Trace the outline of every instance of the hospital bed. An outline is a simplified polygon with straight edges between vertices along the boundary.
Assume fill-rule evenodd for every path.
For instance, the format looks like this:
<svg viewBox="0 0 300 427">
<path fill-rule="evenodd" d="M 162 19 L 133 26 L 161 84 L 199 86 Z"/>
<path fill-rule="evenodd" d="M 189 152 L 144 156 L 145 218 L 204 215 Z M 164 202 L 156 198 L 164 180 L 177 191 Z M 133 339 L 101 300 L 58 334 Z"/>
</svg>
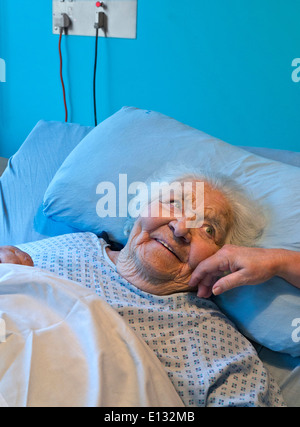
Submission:
<svg viewBox="0 0 300 427">
<path fill-rule="evenodd" d="M 96 172 L 96 182 L 107 180 L 117 184 L 115 175 L 127 173 L 129 182 L 142 180 L 145 175 L 171 161 L 194 162 L 197 149 L 197 161 L 205 158 L 205 165 L 211 167 L 219 160 L 224 163 L 224 169 L 241 182 L 251 185 L 256 165 L 261 174 L 253 188 L 260 190 L 269 181 L 265 171 L 271 174 L 271 180 L 274 191 L 281 186 L 283 176 L 289 175 L 290 191 L 299 187 L 300 167 L 300 153 L 281 150 L 250 147 L 234 147 L 158 113 L 126 107 L 99 125 L 96 129 L 75 124 L 41 121 L 37 124 L 16 154 L 8 160 L 1 158 L 0 167 L 5 170 L 0 180 L 1 202 L 1 216 L 0 245 L 20 245 L 60 235 L 83 231 L 91 231 L 99 235 L 105 231 L 112 242 L 125 244 L 126 240 L 122 233 L 125 218 L 100 218 L 95 215 L 95 206 L 98 199 L 94 185 L 89 195 L 85 187 L 86 182 L 94 182 L 92 174 Z M 69 331 L 62 328 L 57 332 L 66 337 L 66 346 L 72 343 L 71 336 L 75 337 L 79 359 L 72 353 L 71 358 L 84 365 L 83 356 L 85 345 L 95 339 L 93 313 L 100 323 L 109 315 L 108 331 L 115 331 L 115 337 L 101 338 L 104 346 L 109 347 L 106 340 L 112 339 L 114 345 L 118 345 L 126 358 L 130 371 L 130 378 L 124 374 L 121 364 L 115 361 L 119 369 L 109 379 L 108 388 L 124 396 L 121 406 L 183 406 L 156 358 L 149 354 L 146 347 L 129 329 L 119 325 L 109 307 L 104 304 L 98 309 L 90 292 L 82 289 L 78 295 L 78 306 L 74 303 L 78 288 L 67 289 L 62 281 L 60 289 L 54 287 L 53 298 L 41 290 L 40 297 L 44 304 L 49 303 L 49 317 L 54 315 L 50 308 L 56 298 L 66 299 L 66 305 L 59 314 L 55 308 L 57 324 L 63 325 L 64 314 L 73 306 L 74 318 Z M 256 287 L 258 294 L 243 294 L 244 290 L 233 293 L 231 297 L 217 298 L 216 303 L 234 321 L 245 336 L 252 341 L 259 355 L 280 386 L 288 406 L 300 406 L 300 353 L 297 332 L 289 342 L 273 319 L 279 304 L 282 309 L 281 315 L 284 319 L 288 311 L 292 312 L 296 323 L 291 333 L 296 330 L 300 316 L 299 292 L 286 283 L 276 282 Z M 73 327 L 84 312 L 91 320 L 89 327 L 90 333 L 82 343 Z M 91 369 L 81 381 L 74 373 L 74 389 L 79 387 L 87 394 L 88 387 L 94 387 L 91 375 L 96 362 L 90 359 Z M 47 356 L 41 347 L 36 362 L 38 366 L 31 380 L 34 381 L 43 370 L 47 369 Z M 112 398 L 102 391 L 97 394 L 99 401 L 87 404 L 112 405 Z M 278 246 L 300 250 L 300 233 L 294 242 L 278 242 Z M 75 406 L 83 397 L 68 389 L 69 397 L 66 403 Z M 30 301 L 36 288 L 32 286 L 21 302 L 26 317 L 26 300 Z M 116 356 L 108 351 L 102 361 L 104 369 L 98 375 L 104 375 L 105 368 L 112 369 L 107 360 Z M 30 271 L 16 271 L 16 275 L 29 283 L 32 278 Z M 5 406 L 4 392 L 9 387 L 2 378 L 0 385 L 0 401 Z M 273 247 L 275 241 L 271 232 L 264 242 L 266 247 Z M 12 271 L 2 270 L 2 276 L 9 281 Z M 279 293 L 270 301 L 265 292 L 266 288 L 269 293 Z M 59 392 L 57 385 L 52 397 L 54 404 Z M 139 383 L 141 376 L 146 379 L 147 389 Z M 132 360 L 145 360 L 144 364 L 132 364 Z M 267 189 L 264 194 L 259 193 L 259 197 L 269 197 Z M 293 203 L 297 203 L 298 194 L 294 194 Z M 235 308 L 245 304 L 245 311 Z M 82 303 L 87 300 L 91 301 L 89 307 Z M 81 205 L 87 207 L 90 202 L 90 207 L 82 211 Z M 98 156 L 93 155 L 95 148 L 99 151 Z M 300 226 L 294 223 L 296 234 Z M 172 148 L 175 153 L 173 157 L 169 155 Z M 16 329 L 21 328 L 16 319 Z M 118 378 L 125 378 L 124 385 Z M 47 283 L 53 279 L 47 276 Z M 16 349 L 23 343 L 16 343 Z M 50 385 L 52 378 L 46 378 Z M 157 153 L 162 153 L 158 160 Z M 133 346 L 128 347 L 129 340 Z"/>
</svg>

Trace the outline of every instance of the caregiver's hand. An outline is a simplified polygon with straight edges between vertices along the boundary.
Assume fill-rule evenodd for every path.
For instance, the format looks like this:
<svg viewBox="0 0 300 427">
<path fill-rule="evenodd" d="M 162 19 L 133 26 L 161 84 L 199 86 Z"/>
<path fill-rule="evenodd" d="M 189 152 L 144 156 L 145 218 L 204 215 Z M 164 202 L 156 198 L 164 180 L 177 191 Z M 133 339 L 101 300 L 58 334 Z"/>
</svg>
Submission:
<svg viewBox="0 0 300 427">
<path fill-rule="evenodd" d="M 34 264 L 30 256 L 26 253 L 13 246 L 3 246 L 1 247 L 0 248 L 0 263 L 4 263 L 17 264 L 29 266 L 34 266 Z"/>
<path fill-rule="evenodd" d="M 277 249 L 250 248 L 231 245 L 226 245 L 214 255 L 201 262 L 194 271 L 191 277 L 190 286 L 198 289 L 197 296 L 207 298 L 212 294 L 217 295 L 234 288 L 245 285 L 256 285 L 264 282 L 275 276 L 280 276 L 295 286 L 300 288 L 300 253 L 292 251 Z"/>
</svg>

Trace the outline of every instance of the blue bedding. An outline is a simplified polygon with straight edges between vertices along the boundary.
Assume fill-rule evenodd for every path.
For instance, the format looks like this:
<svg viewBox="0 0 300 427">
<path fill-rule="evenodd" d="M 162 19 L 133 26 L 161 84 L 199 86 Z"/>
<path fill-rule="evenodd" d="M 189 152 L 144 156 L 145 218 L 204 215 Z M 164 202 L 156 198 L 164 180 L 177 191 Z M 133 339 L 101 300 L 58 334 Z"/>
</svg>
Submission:
<svg viewBox="0 0 300 427">
<path fill-rule="evenodd" d="M 46 237 L 77 231 L 75 229 L 48 219 L 42 214 L 42 204 L 43 196 L 54 175 L 65 159 L 75 147 L 89 132 L 91 128 L 73 124 L 40 121 L 35 127 L 16 154 L 9 161 L 7 167 L 0 180 L 0 245 L 13 245 L 42 239 Z"/>
</svg>

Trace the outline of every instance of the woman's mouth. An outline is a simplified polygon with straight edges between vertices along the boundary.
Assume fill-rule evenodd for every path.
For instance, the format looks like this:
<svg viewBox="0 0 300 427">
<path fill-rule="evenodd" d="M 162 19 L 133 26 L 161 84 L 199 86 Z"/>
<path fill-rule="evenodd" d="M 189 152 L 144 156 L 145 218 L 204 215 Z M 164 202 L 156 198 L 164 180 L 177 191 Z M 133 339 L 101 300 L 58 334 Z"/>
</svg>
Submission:
<svg viewBox="0 0 300 427">
<path fill-rule="evenodd" d="M 173 248 L 170 246 L 164 241 L 160 239 L 156 238 L 154 239 L 158 242 L 171 252 L 176 258 L 180 260 Z"/>
</svg>

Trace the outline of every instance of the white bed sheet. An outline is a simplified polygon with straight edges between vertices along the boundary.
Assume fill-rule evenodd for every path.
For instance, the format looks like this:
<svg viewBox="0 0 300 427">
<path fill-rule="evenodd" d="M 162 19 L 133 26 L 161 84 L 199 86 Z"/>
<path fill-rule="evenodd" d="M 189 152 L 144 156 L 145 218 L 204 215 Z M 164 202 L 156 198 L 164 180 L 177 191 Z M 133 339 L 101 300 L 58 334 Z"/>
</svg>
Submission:
<svg viewBox="0 0 300 427">
<path fill-rule="evenodd" d="M 0 340 L 0 406 L 26 407 L 53 406 L 91 407 L 100 406 L 112 407 L 165 406 L 184 406 L 157 358 L 145 343 L 141 341 L 110 306 L 88 290 L 78 284 L 37 268 L 6 264 L 0 264 L 0 316 L 2 331 L 5 326 L 5 337 Z"/>
</svg>

